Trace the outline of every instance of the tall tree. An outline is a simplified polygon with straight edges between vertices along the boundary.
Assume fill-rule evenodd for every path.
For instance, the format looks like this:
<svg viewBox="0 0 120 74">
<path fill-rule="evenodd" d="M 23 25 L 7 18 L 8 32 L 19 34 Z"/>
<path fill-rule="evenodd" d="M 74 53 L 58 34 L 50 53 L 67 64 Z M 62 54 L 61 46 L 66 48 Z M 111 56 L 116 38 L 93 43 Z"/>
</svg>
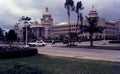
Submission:
<svg viewBox="0 0 120 74">
<path fill-rule="evenodd" d="M 90 38 L 89 36 L 90 40 L 90 45 L 92 48 L 93 44 L 93 34 L 96 33 L 102 33 L 103 31 L 103 27 L 102 26 L 98 26 L 98 19 L 100 18 L 96 17 L 86 17 L 87 20 L 89 24 L 87 25 L 85 25 L 81 26 L 81 28 L 82 32 L 86 32 L 90 34 Z"/>
<path fill-rule="evenodd" d="M 83 17 L 81 12 L 79 11 L 81 10 L 85 9 L 84 8 L 81 1 L 79 1 L 78 3 L 77 1 L 76 9 L 77 17 L 77 26 L 79 26 L 79 27 L 76 27 L 76 32 L 77 34 L 77 30 L 80 26 L 78 25 L 79 24 L 79 20 L 81 24 L 80 25 L 84 25 L 83 24 Z"/>
<path fill-rule="evenodd" d="M 16 41 L 17 39 L 17 35 L 14 30 L 9 30 L 8 35 L 7 36 L 9 37 L 7 37 L 9 41 L 13 43 L 13 41 Z"/>
<path fill-rule="evenodd" d="M 69 34 L 68 32 L 69 37 L 69 41 L 70 45 L 72 45 L 71 40 L 72 39 L 71 34 L 72 36 L 70 26 L 70 11 L 74 11 L 75 7 L 74 6 L 74 1 L 72 0 L 66 0 L 66 1 L 64 5 L 67 10 L 68 21 L 69 27 Z"/>
<path fill-rule="evenodd" d="M 5 40 L 7 43 L 8 39 L 8 34 L 9 33 L 5 32 Z"/>
<path fill-rule="evenodd" d="M 84 8 L 82 2 L 83 1 L 78 1 L 76 6 L 76 10 L 75 10 L 77 14 L 77 20 L 76 33 L 76 37 L 77 35 L 76 39 L 78 40 L 79 39 L 78 35 L 80 34 L 80 25 L 83 25 L 83 14 L 82 16 L 81 10 L 85 9 Z M 79 29 L 79 33 L 78 31 Z"/>
<path fill-rule="evenodd" d="M 0 41 L 3 41 L 4 38 L 3 31 L 0 27 Z"/>
</svg>

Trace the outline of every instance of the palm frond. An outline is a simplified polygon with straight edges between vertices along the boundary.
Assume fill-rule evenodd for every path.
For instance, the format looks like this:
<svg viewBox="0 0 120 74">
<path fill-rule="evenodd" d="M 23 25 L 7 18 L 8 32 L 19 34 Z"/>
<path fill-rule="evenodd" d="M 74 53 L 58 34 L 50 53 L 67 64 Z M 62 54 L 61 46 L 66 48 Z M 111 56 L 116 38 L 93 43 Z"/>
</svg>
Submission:
<svg viewBox="0 0 120 74">
<path fill-rule="evenodd" d="M 97 26 L 94 30 L 95 33 L 103 33 L 103 29 L 105 29 L 101 26 Z"/>
<path fill-rule="evenodd" d="M 66 0 L 65 5 L 64 3 L 65 8 L 69 7 L 70 6 L 72 10 L 73 11 L 75 7 L 74 6 L 74 1 L 72 0 Z"/>
<path fill-rule="evenodd" d="M 98 26 L 98 22 L 97 24 L 98 20 L 98 17 L 86 17 L 87 20 L 89 24 L 88 25 L 80 26 L 80 28 L 81 32 L 85 32 L 86 33 L 87 32 L 91 34 L 96 33 L 103 33 L 103 29 L 105 29 L 101 26 Z"/>
<path fill-rule="evenodd" d="M 85 26 L 81 25 L 80 27 L 80 31 L 83 33 L 84 31 L 85 33 L 90 31 L 90 26 L 84 25 Z"/>
</svg>

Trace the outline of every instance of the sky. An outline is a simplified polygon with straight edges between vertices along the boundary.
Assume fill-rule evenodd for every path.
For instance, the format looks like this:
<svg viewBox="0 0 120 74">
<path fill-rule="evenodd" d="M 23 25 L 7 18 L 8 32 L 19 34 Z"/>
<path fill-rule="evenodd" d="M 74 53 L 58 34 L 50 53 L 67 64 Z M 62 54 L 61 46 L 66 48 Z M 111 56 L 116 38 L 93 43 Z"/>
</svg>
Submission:
<svg viewBox="0 0 120 74">
<path fill-rule="evenodd" d="M 42 19 L 42 15 L 45 11 L 45 8 L 48 7 L 49 9 L 49 11 L 52 15 L 53 20 L 54 18 L 54 24 L 57 24 L 63 22 L 67 22 L 67 16 L 66 12 L 67 14 L 65 7 L 64 9 L 64 4 L 66 0 L 0 0 L 0 27 L 4 29 L 12 29 L 15 24 L 16 24 L 18 19 L 23 16 L 28 16 L 32 18 L 32 21 L 36 20 L 40 22 L 41 17 Z M 100 17 L 105 18 L 108 20 L 110 20 L 117 21 L 115 20 L 120 19 L 120 9 L 119 11 L 120 3 L 119 5 L 120 1 L 120 0 L 73 0 L 76 7 L 76 3 L 79 1 L 82 1 L 82 3 L 85 9 L 81 11 L 83 14 L 83 16 L 88 16 L 88 14 L 90 10 L 92 7 L 93 6 L 94 6 L 98 13 Z M 75 12 L 71 12 L 71 22 L 76 22 L 76 14 Z"/>
</svg>

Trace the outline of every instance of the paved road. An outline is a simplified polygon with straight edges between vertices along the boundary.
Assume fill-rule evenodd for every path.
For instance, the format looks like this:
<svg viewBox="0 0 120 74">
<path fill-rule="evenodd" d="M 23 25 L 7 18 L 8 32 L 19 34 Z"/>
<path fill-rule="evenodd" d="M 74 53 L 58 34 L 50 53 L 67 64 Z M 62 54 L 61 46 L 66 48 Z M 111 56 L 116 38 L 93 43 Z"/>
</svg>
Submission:
<svg viewBox="0 0 120 74">
<path fill-rule="evenodd" d="M 37 48 L 40 54 L 44 54 L 54 56 L 70 57 L 78 58 L 87 59 L 100 60 L 111 61 L 116 62 L 120 62 L 120 51 L 114 50 L 104 50 L 92 49 L 78 48 L 65 48 L 55 47 L 51 46 L 51 44 L 46 45 L 48 46 L 42 47 L 34 47 Z M 104 46 L 120 46 L 120 44 L 116 45 L 117 44 L 113 45 L 115 44 L 108 44 Z M 90 44 L 85 42 L 83 43 L 79 43 L 79 45 L 88 45 Z M 53 46 L 61 46 L 64 44 L 58 43 L 60 44 L 56 44 Z M 1 45 L 0 43 L 0 46 L 2 46 L 5 44 Z M 19 46 L 23 46 L 25 45 L 21 45 Z M 99 41 L 98 43 L 100 43 Z M 97 44 L 96 42 L 95 44 Z"/>
<path fill-rule="evenodd" d="M 120 62 L 120 51 L 114 50 L 104 50 L 92 49 L 78 48 L 65 48 L 57 47 L 53 47 L 49 44 L 45 47 L 36 47 L 38 50 L 40 54 L 45 54 L 54 56 L 58 56 L 73 57 L 87 59 L 100 60 L 111 61 L 116 62 Z"/>
</svg>

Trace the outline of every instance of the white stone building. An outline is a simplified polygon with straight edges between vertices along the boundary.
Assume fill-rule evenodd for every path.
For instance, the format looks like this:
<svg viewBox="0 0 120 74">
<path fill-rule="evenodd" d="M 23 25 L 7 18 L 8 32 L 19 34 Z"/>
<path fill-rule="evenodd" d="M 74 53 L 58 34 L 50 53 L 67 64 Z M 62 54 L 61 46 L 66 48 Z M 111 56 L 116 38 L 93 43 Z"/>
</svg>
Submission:
<svg viewBox="0 0 120 74">
<path fill-rule="evenodd" d="M 116 25 L 117 29 L 117 33 L 119 37 L 120 40 L 120 18 L 118 21 L 117 19 Z"/>
<path fill-rule="evenodd" d="M 52 16 L 49 11 L 47 7 L 40 21 L 35 21 L 30 25 L 31 33 L 35 36 L 37 40 L 43 39 L 47 39 L 56 38 L 58 39 L 62 37 L 63 38 L 67 36 L 68 36 L 69 31 L 69 27 L 70 27 L 70 31 L 73 32 L 80 32 L 80 28 L 79 30 L 80 24 L 78 26 L 76 23 L 72 23 L 69 25 L 66 23 L 59 24 L 53 25 L 53 21 Z M 98 16 L 99 18 L 98 25 L 104 27 L 105 29 L 104 28 L 104 33 L 100 34 L 102 33 L 95 33 L 93 38 L 96 39 L 104 39 L 102 38 L 110 39 L 114 39 L 118 37 L 118 33 L 120 37 L 120 21 L 117 22 L 117 25 L 119 25 L 119 30 L 118 27 L 117 28 L 116 23 L 111 21 L 106 20 L 106 19 L 99 17 L 97 11 L 94 8 L 94 6 L 90 11 L 88 15 L 91 17 L 96 16 Z M 19 38 L 20 36 L 20 39 L 23 39 L 22 31 L 19 30 L 18 25 L 15 25 L 14 29 L 15 31 L 18 35 Z M 89 33 L 82 33 L 84 34 L 79 34 L 79 37 L 82 39 L 89 39 Z M 83 25 L 87 25 L 89 23 L 85 20 L 83 20 Z"/>
<path fill-rule="evenodd" d="M 30 27 L 32 31 L 32 32 L 34 35 L 35 37 L 36 35 L 37 40 L 44 39 L 49 39 L 53 36 L 50 35 L 52 35 L 52 31 L 50 30 L 53 28 L 51 28 L 53 24 L 53 21 L 52 16 L 49 12 L 48 8 L 46 8 L 46 10 L 43 14 L 41 21 L 41 23 L 37 22 L 39 21 L 34 21 L 33 24 L 30 25 Z"/>
<path fill-rule="evenodd" d="M 95 39 L 103 39 L 105 37 L 107 39 L 114 39 L 118 37 L 118 31 L 117 33 L 116 23 L 111 21 L 105 20 L 107 19 L 101 18 L 99 17 L 97 11 L 94 9 L 94 8 L 93 6 L 89 13 L 89 15 L 88 13 L 89 17 L 97 17 L 98 15 L 99 19 L 98 24 L 98 26 L 101 26 L 105 28 L 103 33 L 102 34 L 100 33 L 95 33 L 93 37 Z M 79 32 L 80 31 L 79 27 L 81 27 L 79 25 L 81 24 L 77 25 L 76 23 L 71 23 L 69 26 L 67 23 L 62 24 L 64 23 L 52 26 L 52 33 L 54 38 L 58 38 L 62 36 L 63 37 L 65 37 L 69 32 L 69 27 L 70 25 L 70 31 L 73 32 Z M 79 37 L 82 39 L 89 39 L 89 33 L 82 33 L 84 34 L 79 34 Z M 85 19 L 83 22 L 83 25 L 87 25 L 88 23 Z"/>
</svg>

